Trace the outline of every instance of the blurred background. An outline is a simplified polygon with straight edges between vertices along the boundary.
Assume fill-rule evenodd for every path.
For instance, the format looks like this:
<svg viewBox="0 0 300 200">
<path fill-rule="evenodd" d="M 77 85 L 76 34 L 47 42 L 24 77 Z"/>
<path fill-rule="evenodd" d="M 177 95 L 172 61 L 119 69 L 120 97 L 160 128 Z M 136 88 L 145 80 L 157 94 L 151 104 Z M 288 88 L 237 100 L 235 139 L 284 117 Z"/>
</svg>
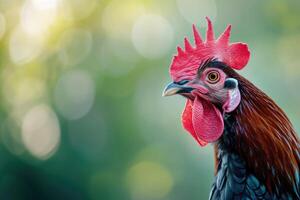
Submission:
<svg viewBox="0 0 300 200">
<path fill-rule="evenodd" d="M 231 41 L 247 42 L 252 52 L 250 63 L 241 73 L 270 95 L 287 113 L 299 133 L 300 131 L 300 95 L 299 91 L 300 79 L 300 0 L 251 1 L 229 0 L 164 0 L 0 0 L 0 192 L 0 199 L 27 200 L 37 199 L 50 200 L 54 199 L 91 200 L 162 200 L 207 199 L 213 177 L 213 150 L 211 144 L 201 149 L 190 135 L 184 131 L 181 125 L 180 117 L 185 101 L 180 97 L 162 98 L 161 94 L 165 84 L 169 82 L 168 68 L 177 45 L 182 45 L 184 36 L 191 36 L 191 24 L 195 22 L 203 35 L 206 25 L 203 17 L 208 16 L 214 21 L 216 35 L 219 35 L 230 22 L 233 26 Z"/>
</svg>

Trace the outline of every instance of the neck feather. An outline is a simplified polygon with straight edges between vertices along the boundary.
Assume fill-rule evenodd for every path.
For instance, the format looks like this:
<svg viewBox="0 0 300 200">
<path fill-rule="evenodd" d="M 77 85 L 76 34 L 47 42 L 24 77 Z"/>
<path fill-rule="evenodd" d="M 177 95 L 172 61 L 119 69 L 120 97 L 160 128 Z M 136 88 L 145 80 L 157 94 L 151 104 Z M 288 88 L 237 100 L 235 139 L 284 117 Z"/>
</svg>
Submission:
<svg viewBox="0 0 300 200">
<path fill-rule="evenodd" d="M 243 77 L 232 71 L 231 77 L 236 78 L 239 82 L 239 87 L 242 100 L 236 110 L 230 113 L 229 117 L 224 119 L 225 123 L 225 128 L 224 135 L 220 140 L 218 144 L 219 150 L 226 151 L 233 151 L 246 161 L 247 166 L 250 172 L 254 174 L 259 179 L 265 183 L 270 192 L 278 193 L 283 191 L 292 194 L 296 181 L 296 175 L 299 170 L 300 161 L 299 156 L 299 142 L 291 123 L 283 111 L 264 93 Z"/>
</svg>

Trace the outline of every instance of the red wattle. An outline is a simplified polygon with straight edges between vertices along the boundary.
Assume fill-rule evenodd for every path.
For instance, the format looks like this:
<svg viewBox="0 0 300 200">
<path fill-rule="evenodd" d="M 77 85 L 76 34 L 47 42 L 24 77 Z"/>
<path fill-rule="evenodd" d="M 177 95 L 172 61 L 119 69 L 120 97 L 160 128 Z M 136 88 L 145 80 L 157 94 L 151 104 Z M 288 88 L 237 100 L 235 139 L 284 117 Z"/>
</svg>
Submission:
<svg viewBox="0 0 300 200">
<path fill-rule="evenodd" d="M 200 145 L 200 146 L 204 146 L 207 145 L 207 142 L 203 141 L 200 139 L 199 139 L 194 130 L 192 122 L 192 110 L 193 102 L 191 100 L 187 100 L 185 108 L 182 114 L 182 122 L 183 126 L 194 138 Z"/>
<path fill-rule="evenodd" d="M 196 97 L 194 101 L 193 107 L 192 120 L 194 130 L 199 138 L 204 141 L 207 142 L 213 142 L 217 140 L 221 136 L 223 132 L 224 126 L 223 118 L 221 112 L 211 103 L 206 100 Z"/>
<path fill-rule="evenodd" d="M 184 127 L 187 131 L 191 133 L 191 134 L 201 146 L 205 146 L 208 143 L 213 142 L 220 138 L 223 132 L 224 126 L 223 118 L 221 112 L 211 103 L 206 100 L 196 97 L 194 101 L 188 100 L 182 116 L 182 122 Z"/>
</svg>

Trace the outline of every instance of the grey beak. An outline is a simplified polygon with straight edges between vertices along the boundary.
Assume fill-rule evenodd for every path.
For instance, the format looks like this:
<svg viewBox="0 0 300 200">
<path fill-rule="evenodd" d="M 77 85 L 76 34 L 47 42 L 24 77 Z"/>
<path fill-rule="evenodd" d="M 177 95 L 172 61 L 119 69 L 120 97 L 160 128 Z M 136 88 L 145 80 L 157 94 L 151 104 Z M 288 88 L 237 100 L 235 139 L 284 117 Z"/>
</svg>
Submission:
<svg viewBox="0 0 300 200">
<path fill-rule="evenodd" d="M 162 96 L 171 96 L 177 94 L 186 93 L 190 93 L 194 88 L 189 87 L 184 85 L 181 85 L 177 83 L 171 82 L 173 83 L 168 84 L 165 88 L 163 92 Z"/>
</svg>

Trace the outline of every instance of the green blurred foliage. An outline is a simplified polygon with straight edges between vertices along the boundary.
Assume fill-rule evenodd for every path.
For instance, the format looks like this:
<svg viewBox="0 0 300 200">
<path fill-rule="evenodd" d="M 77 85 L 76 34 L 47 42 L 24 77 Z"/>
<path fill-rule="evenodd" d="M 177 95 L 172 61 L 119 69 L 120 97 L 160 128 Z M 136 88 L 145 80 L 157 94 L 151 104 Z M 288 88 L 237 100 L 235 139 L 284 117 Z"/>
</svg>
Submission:
<svg viewBox="0 0 300 200">
<path fill-rule="evenodd" d="M 232 41 L 242 41 L 248 43 L 252 54 L 251 60 L 245 70 L 241 73 L 270 95 L 287 113 L 297 130 L 300 130 L 299 88 L 300 82 L 300 45 L 300 4 L 298 0 L 253 1 L 187 0 L 166 1 L 132 0 L 0 0 L 0 74 L 1 90 L 0 117 L 1 121 L 0 144 L 0 199 L 109 199 L 158 200 L 207 199 L 213 177 L 214 167 L 213 149 L 211 145 L 201 149 L 181 127 L 180 117 L 184 104 L 184 99 L 180 97 L 162 98 L 161 93 L 165 84 L 169 82 L 168 67 L 177 44 L 182 44 L 184 35 L 191 36 L 191 23 L 198 24 L 201 32 L 205 32 L 204 16 L 208 15 L 213 19 L 217 35 L 222 32 L 228 22 L 233 25 Z"/>
</svg>

